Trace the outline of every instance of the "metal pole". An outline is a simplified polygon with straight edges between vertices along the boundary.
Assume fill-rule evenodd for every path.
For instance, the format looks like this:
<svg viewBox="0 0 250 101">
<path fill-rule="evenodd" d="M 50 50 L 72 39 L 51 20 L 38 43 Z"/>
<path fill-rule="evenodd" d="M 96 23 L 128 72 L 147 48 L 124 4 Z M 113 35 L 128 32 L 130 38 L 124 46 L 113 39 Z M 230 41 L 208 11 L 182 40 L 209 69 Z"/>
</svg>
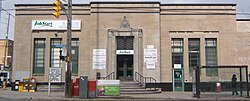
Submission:
<svg viewBox="0 0 250 101">
<path fill-rule="evenodd" d="M 49 73 L 48 86 L 48 96 L 50 96 L 51 88 L 50 75 L 50 71 L 49 69 Z"/>
<path fill-rule="evenodd" d="M 8 14 L 8 18 L 7 29 L 5 43 L 6 41 L 5 45 L 4 56 L 4 62 L 3 60 L 4 64 L 3 65 L 3 69 L 2 70 L 6 69 L 5 68 L 6 62 L 6 56 L 8 44 L 8 40 L 9 26 L 10 18 L 10 14 Z"/>
<path fill-rule="evenodd" d="M 243 89 L 242 82 L 242 68 L 240 66 L 240 96 L 242 96 L 242 87 Z"/>
<path fill-rule="evenodd" d="M 247 98 L 249 98 L 249 85 L 248 82 L 249 82 L 248 78 L 249 80 L 248 75 L 248 66 L 245 67 L 246 75 L 246 81 L 247 85 L 246 83 L 247 87 Z"/>
<path fill-rule="evenodd" d="M 67 66 L 65 76 L 65 96 L 66 98 L 70 98 L 72 97 L 71 94 L 71 59 L 72 61 L 71 56 L 72 56 L 71 53 L 71 38 L 72 34 L 71 31 L 72 15 L 72 0 L 68 0 L 68 11 L 67 15 L 68 13 L 67 20 L 67 48 L 66 46 L 67 50 L 67 57 L 66 62 L 67 60 Z"/>
</svg>

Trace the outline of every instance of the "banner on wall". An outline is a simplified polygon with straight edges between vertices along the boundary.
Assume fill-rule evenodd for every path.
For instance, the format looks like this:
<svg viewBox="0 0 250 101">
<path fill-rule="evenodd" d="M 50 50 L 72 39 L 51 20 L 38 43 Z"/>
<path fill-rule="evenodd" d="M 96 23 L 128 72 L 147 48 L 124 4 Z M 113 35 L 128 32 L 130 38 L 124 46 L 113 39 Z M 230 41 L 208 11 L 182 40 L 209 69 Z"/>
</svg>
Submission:
<svg viewBox="0 0 250 101">
<path fill-rule="evenodd" d="M 157 62 L 157 49 L 144 49 L 144 62 Z"/>
<path fill-rule="evenodd" d="M 67 21 L 65 20 L 32 20 L 32 25 L 31 29 L 34 30 L 67 30 Z M 81 20 L 72 20 L 72 25 L 71 23 L 72 29 L 73 30 L 81 30 Z"/>
<path fill-rule="evenodd" d="M 95 69 L 105 69 L 106 67 L 106 49 L 93 49 L 93 55 L 92 68 Z"/>
<path fill-rule="evenodd" d="M 157 66 L 155 66 L 155 62 L 148 62 L 146 63 L 147 69 L 153 69 Z"/>
</svg>

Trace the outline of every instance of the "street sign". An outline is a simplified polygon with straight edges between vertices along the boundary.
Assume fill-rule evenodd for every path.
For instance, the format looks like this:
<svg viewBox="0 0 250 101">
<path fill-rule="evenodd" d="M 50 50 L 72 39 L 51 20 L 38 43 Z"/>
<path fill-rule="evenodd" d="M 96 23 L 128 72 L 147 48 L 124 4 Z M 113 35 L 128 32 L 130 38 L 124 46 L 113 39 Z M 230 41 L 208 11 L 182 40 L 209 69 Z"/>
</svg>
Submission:
<svg viewBox="0 0 250 101">
<path fill-rule="evenodd" d="M 67 47 L 63 44 L 55 44 L 54 47 L 56 48 L 60 48 Z"/>
</svg>

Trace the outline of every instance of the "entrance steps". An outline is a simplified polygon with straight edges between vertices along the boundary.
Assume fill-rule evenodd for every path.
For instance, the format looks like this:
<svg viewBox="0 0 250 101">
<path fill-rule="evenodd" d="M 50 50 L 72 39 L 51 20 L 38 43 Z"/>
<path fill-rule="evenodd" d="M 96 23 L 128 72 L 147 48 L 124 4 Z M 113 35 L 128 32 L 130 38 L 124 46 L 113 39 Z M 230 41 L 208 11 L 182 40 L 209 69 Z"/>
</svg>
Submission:
<svg viewBox="0 0 250 101">
<path fill-rule="evenodd" d="M 120 86 L 121 91 L 120 92 L 121 95 L 125 95 L 138 94 L 152 94 L 161 93 L 161 90 L 156 88 L 157 89 L 153 88 L 147 88 L 140 86 L 138 82 L 132 81 L 121 81 Z M 49 91 L 54 92 L 64 92 L 64 85 L 51 85 L 51 90 Z M 48 92 L 48 85 L 38 85 L 37 87 L 37 91 L 40 92 Z"/>
<path fill-rule="evenodd" d="M 132 81 L 122 81 L 120 85 L 121 90 L 120 94 L 121 92 L 121 95 L 137 94 L 153 94 L 160 93 L 162 92 L 158 89 L 153 88 L 149 89 L 149 88 L 146 89 L 145 87 L 141 87 L 138 82 Z"/>
<path fill-rule="evenodd" d="M 64 92 L 64 85 L 51 85 L 50 91 L 53 92 Z M 48 85 L 38 85 L 37 87 L 37 91 L 40 92 L 48 92 Z"/>
</svg>

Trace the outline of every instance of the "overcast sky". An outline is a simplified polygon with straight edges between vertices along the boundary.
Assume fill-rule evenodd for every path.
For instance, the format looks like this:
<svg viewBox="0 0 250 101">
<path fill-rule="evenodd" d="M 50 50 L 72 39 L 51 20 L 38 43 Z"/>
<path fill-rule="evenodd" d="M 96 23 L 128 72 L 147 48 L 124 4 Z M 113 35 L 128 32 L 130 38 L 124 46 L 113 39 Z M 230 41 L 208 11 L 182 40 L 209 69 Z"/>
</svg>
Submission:
<svg viewBox="0 0 250 101">
<path fill-rule="evenodd" d="M 250 0 L 90 0 L 93 1 L 122 1 L 120 2 L 129 1 L 159 1 L 163 3 L 201 3 L 233 3 L 237 4 L 237 18 L 249 18 L 250 20 L 250 4 L 249 2 Z M 15 11 L 14 4 L 45 4 L 52 3 L 56 0 L 3 0 L 2 3 L 2 8 L 6 9 L 9 12 L 13 15 L 14 15 L 14 9 Z M 8 15 L 9 14 L 4 11 L 1 11 L 2 17 L 1 15 L 0 32 L 0 39 L 4 39 L 7 32 Z M 10 28 L 8 36 L 9 36 L 9 39 L 13 40 L 14 30 L 14 22 L 15 24 L 14 17 L 12 16 L 10 16 Z M 72 0 L 74 4 L 75 3 L 88 3 L 91 1 L 89 0 Z M 60 0 L 62 1 L 64 0 Z"/>
</svg>

